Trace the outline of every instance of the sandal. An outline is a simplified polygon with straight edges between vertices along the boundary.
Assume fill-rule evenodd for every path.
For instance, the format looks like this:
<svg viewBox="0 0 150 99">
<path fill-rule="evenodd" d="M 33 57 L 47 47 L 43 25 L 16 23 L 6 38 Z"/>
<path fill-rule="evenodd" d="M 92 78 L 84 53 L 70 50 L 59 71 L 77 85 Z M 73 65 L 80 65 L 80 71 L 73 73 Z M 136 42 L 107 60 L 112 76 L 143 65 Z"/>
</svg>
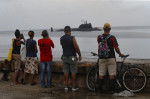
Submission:
<svg viewBox="0 0 150 99">
<path fill-rule="evenodd" d="M 16 83 L 15 81 L 16 85 L 20 84 L 20 82 L 16 81 Z"/>
<path fill-rule="evenodd" d="M 36 82 L 32 82 L 31 85 L 31 86 L 36 85 Z"/>
<path fill-rule="evenodd" d="M 26 82 L 25 84 L 24 79 L 21 79 L 21 81 L 22 85 L 26 85 Z"/>
</svg>

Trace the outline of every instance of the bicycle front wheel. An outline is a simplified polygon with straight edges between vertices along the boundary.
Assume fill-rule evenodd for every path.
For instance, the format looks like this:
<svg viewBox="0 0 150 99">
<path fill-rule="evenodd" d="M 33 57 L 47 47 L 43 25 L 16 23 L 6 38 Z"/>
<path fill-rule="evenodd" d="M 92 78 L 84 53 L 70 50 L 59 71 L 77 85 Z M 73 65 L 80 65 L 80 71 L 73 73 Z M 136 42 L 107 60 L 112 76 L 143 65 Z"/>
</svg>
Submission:
<svg viewBox="0 0 150 99">
<path fill-rule="evenodd" d="M 133 92 L 138 92 L 144 89 L 146 85 L 147 81 L 147 77 L 145 73 L 141 68 L 137 67 L 132 67 L 130 68 L 123 73 L 123 84 L 126 89 Z"/>
<path fill-rule="evenodd" d="M 95 90 L 97 85 L 96 86 L 97 80 L 97 70 L 96 66 L 95 66 L 91 68 L 88 72 L 86 76 L 86 85 L 88 89 L 88 90 L 93 91 Z"/>
</svg>

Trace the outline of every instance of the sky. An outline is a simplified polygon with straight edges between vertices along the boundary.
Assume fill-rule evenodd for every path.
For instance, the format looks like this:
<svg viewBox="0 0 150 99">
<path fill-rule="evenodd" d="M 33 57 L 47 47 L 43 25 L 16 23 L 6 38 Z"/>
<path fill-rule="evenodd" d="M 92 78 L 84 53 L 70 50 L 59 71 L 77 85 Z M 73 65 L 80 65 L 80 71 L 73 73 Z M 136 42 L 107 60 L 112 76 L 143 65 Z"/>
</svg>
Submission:
<svg viewBox="0 0 150 99">
<path fill-rule="evenodd" d="M 0 31 L 13 30 L 18 29 L 22 30 L 37 29 L 49 29 L 50 27 L 57 28 L 64 28 L 64 26 L 68 25 L 72 27 L 77 27 L 86 20 L 91 23 L 92 23 L 93 27 L 102 27 L 104 23 L 108 22 L 109 23 L 110 23 L 112 27 L 115 26 L 150 26 L 150 0 L 0 0 Z"/>
</svg>

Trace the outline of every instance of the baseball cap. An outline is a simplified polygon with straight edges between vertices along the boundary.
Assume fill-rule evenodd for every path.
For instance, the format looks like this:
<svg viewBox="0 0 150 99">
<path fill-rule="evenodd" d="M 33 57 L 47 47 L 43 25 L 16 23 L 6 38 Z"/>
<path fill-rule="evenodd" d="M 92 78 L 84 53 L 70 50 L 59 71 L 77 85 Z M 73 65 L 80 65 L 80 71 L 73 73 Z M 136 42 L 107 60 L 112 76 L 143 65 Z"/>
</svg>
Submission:
<svg viewBox="0 0 150 99">
<path fill-rule="evenodd" d="M 71 30 L 70 26 L 65 26 L 64 31 L 69 32 L 67 31 Z"/>
<path fill-rule="evenodd" d="M 111 27 L 109 23 L 105 23 L 103 28 L 106 29 L 110 29 Z"/>
</svg>

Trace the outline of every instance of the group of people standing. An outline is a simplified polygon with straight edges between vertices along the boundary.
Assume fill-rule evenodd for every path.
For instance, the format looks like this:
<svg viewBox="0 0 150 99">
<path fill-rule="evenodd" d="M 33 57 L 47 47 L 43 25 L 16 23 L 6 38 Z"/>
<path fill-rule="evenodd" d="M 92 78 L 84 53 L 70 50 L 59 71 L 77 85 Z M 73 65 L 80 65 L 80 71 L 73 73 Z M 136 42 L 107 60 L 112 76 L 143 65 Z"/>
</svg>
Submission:
<svg viewBox="0 0 150 99">
<path fill-rule="evenodd" d="M 20 68 L 21 58 L 20 53 L 21 45 L 25 45 L 26 47 L 26 59 L 24 71 L 24 75 L 22 80 L 21 81 L 24 86 L 26 83 L 26 78 L 27 74 L 31 74 L 32 76 L 31 85 L 35 85 L 36 84 L 34 81 L 34 75 L 38 73 L 38 59 L 37 54 L 38 50 L 37 45 L 39 46 L 40 52 L 40 65 L 41 71 L 40 75 L 41 81 L 41 87 L 46 88 L 46 87 L 50 88 L 52 85 L 52 61 L 53 57 L 51 48 L 54 48 L 54 44 L 52 40 L 51 40 L 47 31 L 48 30 L 43 30 L 41 35 L 42 35 L 43 38 L 38 40 L 38 45 L 37 42 L 33 39 L 34 37 L 34 31 L 28 31 L 29 39 L 25 40 L 23 35 L 21 34 L 19 30 L 16 30 L 15 33 L 16 38 L 14 40 L 13 45 L 12 60 L 14 61 L 15 71 L 15 83 L 17 84 L 21 83 L 18 80 L 20 73 Z M 65 86 L 66 84 L 65 90 L 68 90 L 69 86 L 69 82 L 68 84 L 69 78 L 69 72 L 73 73 L 72 74 L 73 84 L 72 90 L 75 91 L 79 89 L 76 84 L 76 74 L 78 71 L 77 61 L 78 59 L 76 53 L 77 52 L 79 56 L 79 61 L 81 61 L 82 57 L 81 58 L 81 53 L 75 38 L 74 36 L 71 36 L 71 28 L 68 26 L 67 25 L 64 29 L 65 35 L 61 37 L 60 42 L 62 46 L 63 50 L 63 54 L 62 58 L 64 66 L 64 70 Z M 47 69 L 47 83 L 45 83 L 45 69 Z M 23 40 L 23 41 L 21 40 L 22 38 Z"/>
<path fill-rule="evenodd" d="M 24 35 L 21 35 L 19 30 L 16 30 L 15 33 L 16 38 L 14 39 L 13 46 L 13 59 L 15 62 L 15 84 L 19 84 L 18 80 L 20 73 L 20 61 L 21 63 L 20 51 L 21 45 L 26 43 L 27 54 L 25 55 L 27 56 L 25 66 L 24 73 L 24 77 L 22 80 L 22 84 L 26 84 L 26 77 L 27 73 L 31 74 L 32 78 L 31 85 L 35 85 L 34 79 L 34 75 L 38 73 L 38 64 L 37 51 L 38 53 L 37 45 L 36 41 L 32 38 L 34 38 L 34 32 L 32 31 L 28 31 L 29 39 L 25 40 L 23 36 Z M 78 45 L 76 41 L 75 36 L 71 36 L 71 30 L 70 26 L 65 26 L 64 31 L 65 34 L 60 38 L 60 43 L 62 47 L 63 51 L 63 52 L 62 58 L 64 70 L 63 68 L 65 83 L 65 90 L 69 90 L 69 74 L 71 71 L 72 81 L 72 91 L 75 91 L 79 89 L 77 86 L 76 81 L 78 70 L 77 61 L 81 61 L 82 59 L 81 53 Z M 115 51 L 120 55 L 118 56 L 123 56 L 120 51 L 118 46 L 119 46 L 115 37 L 116 36 L 110 35 L 110 33 L 111 27 L 109 23 L 105 23 L 103 28 L 104 32 L 104 33 L 97 38 L 98 44 L 104 39 L 107 41 L 109 49 L 110 49 L 108 57 L 99 57 L 99 81 L 98 79 L 99 86 L 98 88 L 99 92 L 102 92 L 103 80 L 107 70 L 108 70 L 110 77 L 110 88 L 111 92 L 114 92 L 114 81 L 116 73 L 116 68 Z M 40 51 L 40 62 L 41 72 L 40 76 L 41 80 L 41 87 L 45 88 L 47 87 L 51 87 L 52 85 L 52 61 L 53 57 L 51 48 L 54 48 L 54 44 L 52 40 L 50 38 L 48 33 L 45 29 L 41 34 L 43 38 L 38 40 L 38 44 Z M 47 67 L 47 86 L 45 82 L 45 77 L 44 75 L 46 67 Z M 78 57 L 77 59 L 77 55 L 78 53 Z M 20 40 L 23 39 L 23 41 Z"/>
<path fill-rule="evenodd" d="M 15 71 L 15 83 L 17 84 L 21 83 L 18 80 L 20 73 L 20 68 L 21 58 L 20 54 L 21 44 L 25 45 L 26 47 L 26 59 L 24 71 L 24 76 L 21 82 L 24 86 L 26 83 L 26 79 L 27 73 L 32 75 L 31 85 L 35 85 L 37 83 L 35 82 L 34 81 L 34 75 L 37 74 L 38 74 L 38 60 L 37 53 L 38 51 L 37 46 L 37 42 L 33 39 L 34 37 L 34 31 L 28 31 L 29 39 L 25 40 L 23 35 L 21 34 L 19 30 L 16 30 L 15 33 L 16 38 L 14 40 L 13 45 L 12 60 L 14 61 Z M 52 83 L 51 84 L 52 78 L 52 58 L 53 58 L 52 54 L 51 47 L 54 48 L 54 44 L 52 40 L 49 38 L 49 34 L 48 34 L 47 30 L 43 30 L 41 36 L 44 37 L 38 40 L 38 44 L 40 51 L 40 59 L 41 75 L 40 74 L 41 82 L 41 86 L 45 88 L 45 87 L 51 87 Z M 44 72 L 45 74 L 45 69 L 47 66 L 47 86 L 46 86 L 45 81 L 45 77 Z M 23 41 L 21 40 L 22 38 L 23 40 Z"/>
</svg>

